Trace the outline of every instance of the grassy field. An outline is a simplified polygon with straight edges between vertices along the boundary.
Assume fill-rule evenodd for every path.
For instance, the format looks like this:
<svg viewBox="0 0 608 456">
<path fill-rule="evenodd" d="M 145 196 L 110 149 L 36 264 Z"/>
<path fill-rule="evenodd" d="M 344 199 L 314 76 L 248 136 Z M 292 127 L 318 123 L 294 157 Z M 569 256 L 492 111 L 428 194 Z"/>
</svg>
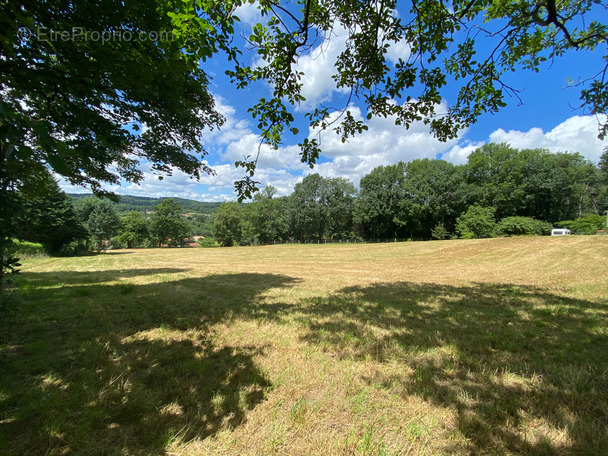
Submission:
<svg viewBox="0 0 608 456">
<path fill-rule="evenodd" d="M 119 251 L 81 258 L 49 258 L 27 261 L 9 296 L 11 305 L 2 309 L 0 357 L 0 455 L 271 455 L 469 455 L 473 454 L 598 455 L 608 452 L 608 236 L 569 236 L 361 245 L 296 245 L 218 249 L 164 249 Z"/>
</svg>

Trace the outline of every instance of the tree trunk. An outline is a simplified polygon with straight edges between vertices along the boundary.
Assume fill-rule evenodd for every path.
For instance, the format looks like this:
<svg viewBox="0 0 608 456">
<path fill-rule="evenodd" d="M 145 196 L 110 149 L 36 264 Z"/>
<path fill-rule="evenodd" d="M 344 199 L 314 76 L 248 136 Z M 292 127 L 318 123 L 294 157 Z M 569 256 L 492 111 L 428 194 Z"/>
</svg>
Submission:
<svg viewBox="0 0 608 456">
<path fill-rule="evenodd" d="M 588 192 L 589 188 L 589 182 L 585 182 L 583 190 L 581 192 L 579 200 L 579 204 L 578 217 L 580 218 L 582 217 L 584 198 L 585 194 Z"/>
</svg>

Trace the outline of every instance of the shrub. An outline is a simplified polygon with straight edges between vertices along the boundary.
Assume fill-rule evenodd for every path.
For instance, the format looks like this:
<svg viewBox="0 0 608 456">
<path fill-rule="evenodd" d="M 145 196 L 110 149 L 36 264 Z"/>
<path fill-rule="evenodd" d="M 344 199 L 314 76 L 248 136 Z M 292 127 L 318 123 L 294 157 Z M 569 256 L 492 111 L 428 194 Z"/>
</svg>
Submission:
<svg viewBox="0 0 608 456">
<path fill-rule="evenodd" d="M 15 246 L 13 240 L 6 237 L 0 238 L 0 297 L 2 296 L 4 287 L 4 279 L 20 272 L 18 268 L 21 264 L 19 262 L 19 258 L 15 256 Z"/>
<path fill-rule="evenodd" d="M 46 253 L 44 246 L 42 244 L 25 241 L 13 240 L 13 246 L 14 244 L 13 250 L 17 255 L 22 256 L 32 256 L 45 255 Z"/>
<path fill-rule="evenodd" d="M 574 220 L 561 221 L 556 224 L 557 226 L 570 229 L 573 234 L 582 234 L 584 235 L 595 234 L 598 230 L 605 229 L 606 223 L 606 217 L 595 214 L 590 214 L 585 217 Z"/>
<path fill-rule="evenodd" d="M 199 243 L 201 246 L 202 247 L 208 248 L 211 247 L 219 247 L 219 246 L 213 237 L 204 237 L 206 238 L 200 240 Z"/>
<path fill-rule="evenodd" d="M 449 233 L 445 227 L 443 223 L 440 222 L 432 229 L 431 234 L 434 239 L 442 240 L 447 238 L 449 237 Z"/>
<path fill-rule="evenodd" d="M 467 212 L 463 214 L 457 219 L 456 227 L 456 231 L 463 239 L 492 237 L 495 224 L 494 213 L 496 208 L 490 207 L 484 207 L 477 205 L 473 205 L 468 208 Z"/>
<path fill-rule="evenodd" d="M 91 253 L 90 252 L 86 245 L 83 241 L 79 240 L 77 241 L 73 241 L 68 244 L 64 245 L 56 254 L 58 256 L 68 257 L 73 256 L 87 255 Z"/>
<path fill-rule="evenodd" d="M 495 228 L 495 235 L 500 236 L 535 235 L 539 236 L 542 235 L 549 235 L 552 228 L 551 224 L 528 217 L 512 216 L 514 217 L 507 217 L 499 221 Z"/>
<path fill-rule="evenodd" d="M 110 241 L 110 248 L 113 249 L 123 249 L 127 247 L 127 243 L 120 237 L 122 236 L 114 236 Z"/>
</svg>

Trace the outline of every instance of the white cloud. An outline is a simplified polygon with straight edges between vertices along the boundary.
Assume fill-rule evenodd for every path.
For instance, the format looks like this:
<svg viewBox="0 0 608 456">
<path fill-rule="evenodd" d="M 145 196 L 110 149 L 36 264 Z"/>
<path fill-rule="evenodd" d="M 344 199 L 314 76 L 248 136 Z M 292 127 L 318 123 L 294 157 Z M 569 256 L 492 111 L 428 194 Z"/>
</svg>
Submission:
<svg viewBox="0 0 608 456">
<path fill-rule="evenodd" d="M 173 167 L 171 176 L 166 176 L 161 180 L 158 175 L 154 174 L 148 164 L 141 162 L 140 167 L 143 173 L 143 180 L 138 184 L 121 181 L 121 185 L 103 185 L 104 189 L 117 194 L 154 197 L 179 197 L 205 201 L 222 201 L 235 199 L 234 182 L 243 178 L 246 170 L 234 167 L 234 162 L 248 155 L 254 160 L 260 144 L 260 137 L 253 132 L 249 125 L 249 121 L 236 118 L 236 109 L 227 103 L 225 99 L 215 95 L 216 109 L 226 118 L 223 128 L 204 132 L 204 143 L 214 163 L 206 163 L 215 171 L 214 175 L 203 174 L 199 181 Z M 279 196 L 290 194 L 307 166 L 300 162 L 298 146 L 292 145 L 273 149 L 266 145 L 262 145 L 255 180 L 260 182 L 260 189 L 270 184 L 277 188 Z M 82 187 L 73 186 L 63 179 L 59 179 L 60 187 L 65 191 L 71 193 L 87 193 L 91 191 Z"/>
<path fill-rule="evenodd" d="M 303 72 L 301 94 L 307 99 L 296 109 L 300 111 L 309 110 L 324 102 L 331 101 L 334 92 L 347 93 L 351 90 L 345 87 L 338 88 L 335 81 L 332 77 L 336 72 L 335 63 L 340 54 L 345 51 L 349 33 L 347 29 L 336 23 L 331 31 L 318 46 L 314 47 L 310 52 L 299 57 L 293 70 Z M 405 39 L 398 42 L 391 42 L 386 55 L 387 60 L 395 64 L 401 59 L 407 61 L 411 53 L 411 48 Z"/>
<path fill-rule="evenodd" d="M 409 59 L 411 52 L 411 48 L 405 39 L 398 42 L 391 42 L 386 55 L 386 58 L 394 64 L 398 63 L 399 59 L 406 61 Z"/>
<path fill-rule="evenodd" d="M 260 188 L 270 184 L 277 188 L 280 196 L 290 194 L 297 182 L 310 173 L 318 173 L 326 177 L 346 177 L 357 185 L 362 177 L 378 166 L 416 159 L 440 157 L 455 164 L 466 163 L 469 154 L 487 142 L 507 142 L 516 148 L 546 148 L 554 152 L 561 151 L 581 152 L 588 159 L 597 161 L 605 145 L 597 139 L 597 120 L 590 116 L 573 116 L 546 133 L 541 128 L 532 128 L 526 132 L 498 129 L 489 135 L 486 141 L 472 142 L 465 139 L 466 131 L 461 132 L 461 138 L 442 143 L 429 132 L 429 127 L 421 122 L 413 123 L 409 129 L 394 124 L 394 117 L 365 120 L 368 130 L 344 143 L 334 131 L 309 130 L 309 138 L 319 138 L 322 151 L 320 163 L 312 170 L 300 162 L 299 149 L 296 145 L 283 146 L 276 150 L 263 144 L 254 179 L 260 182 Z M 235 200 L 234 183 L 245 175 L 244 170 L 235 168 L 234 162 L 248 155 L 255 159 L 260 142 L 259 136 L 254 133 L 249 121 L 238 118 L 237 110 L 220 97 L 216 95 L 216 106 L 226 119 L 225 125 L 218 131 L 212 131 L 205 135 L 206 146 L 210 153 L 210 164 L 216 172 L 215 176 L 203 175 L 199 183 L 177 169 L 172 176 L 159 180 L 146 165 L 142 165 L 145 179 L 140 185 L 125 183 L 121 186 L 105 186 L 106 189 L 121 194 L 158 197 L 174 196 L 207 201 Z M 350 111 L 356 120 L 364 121 L 364 115 L 359 107 L 351 106 Z M 68 192 L 85 191 L 61 181 L 61 187 Z M 447 106 L 444 101 L 437 111 L 446 112 Z"/>
<path fill-rule="evenodd" d="M 302 81 L 302 87 L 301 94 L 307 99 L 296 109 L 301 110 L 312 109 L 321 103 L 332 100 L 333 92 L 337 91 L 343 93 L 349 92 L 344 88 L 338 89 L 335 82 L 331 77 L 336 71 L 334 65 L 337 58 L 346 48 L 346 41 L 348 37 L 348 31 L 342 27 L 336 26 L 334 30 L 324 39 L 322 43 L 315 47 L 307 54 L 300 56 L 293 70 L 303 72 Z"/>
<path fill-rule="evenodd" d="M 203 139 L 205 146 L 216 145 L 223 145 L 228 144 L 235 140 L 250 132 L 248 120 L 239 119 L 235 116 L 236 112 L 235 108 L 228 104 L 224 98 L 217 94 L 212 94 L 215 102 L 215 110 L 222 115 L 225 121 L 222 127 L 211 130 L 206 130 Z"/>
<path fill-rule="evenodd" d="M 459 165 L 467 163 L 468 157 L 471 153 L 486 143 L 482 142 L 474 142 L 472 143 L 467 143 L 463 145 L 458 144 L 454 146 L 447 152 L 442 155 L 440 158 L 456 165 Z"/>
<path fill-rule="evenodd" d="M 243 169 L 236 167 L 231 163 L 213 166 L 216 175 L 202 175 L 199 182 L 190 178 L 190 176 L 178 170 L 174 170 L 172 175 L 161 180 L 156 176 L 149 172 L 144 173 L 144 181 L 140 184 L 128 184 L 111 189 L 119 194 L 126 194 L 140 196 L 167 197 L 180 197 L 203 201 L 225 201 L 237 199 L 234 190 L 234 182 L 241 179 L 245 174 Z M 264 169 L 260 168 L 254 179 L 262 183 L 262 188 L 269 183 L 281 190 L 280 194 L 290 194 L 294 184 L 288 179 L 292 176 L 286 171 L 279 169 Z M 290 178 L 295 182 L 296 178 Z"/>
<path fill-rule="evenodd" d="M 258 148 L 260 152 L 257 165 L 257 170 L 284 170 L 301 173 L 307 169 L 307 165 L 301 163 L 299 154 L 300 150 L 297 145 L 284 146 L 274 149 L 266 144 L 260 145 L 260 136 L 250 133 L 229 144 L 225 147 L 224 152 L 220 154 L 221 160 L 233 163 L 236 161 L 242 160 L 248 156 L 250 161 L 255 160 L 258 154 Z"/>
<path fill-rule="evenodd" d="M 448 151 L 456 145 L 457 140 L 451 140 L 445 143 L 438 140 L 430 133 L 429 127 L 422 122 L 416 122 L 410 125 L 409 130 L 402 126 L 395 125 L 393 116 L 386 118 L 373 118 L 365 123 L 369 129 L 343 143 L 340 137 L 333 131 L 321 132 L 320 141 L 323 156 L 329 158 L 328 162 L 317 165 L 312 172 L 317 172 L 327 177 L 347 177 L 357 185 L 362 177 L 378 166 L 392 164 L 402 161 L 406 162 L 419 158 L 433 158 Z M 351 107 L 350 110 L 355 120 L 363 120 L 362 113 L 358 107 Z M 309 137 L 318 137 L 318 131 L 311 130 Z M 437 111 L 445 111 L 447 105 L 443 102 Z M 334 119 L 338 114 L 333 114 Z"/>
<path fill-rule="evenodd" d="M 469 154 L 486 143 L 507 143 L 518 150 L 539 148 L 546 149 L 554 153 L 561 152 L 579 152 L 587 159 L 597 163 L 607 144 L 597 138 L 598 128 L 597 118 L 591 116 L 573 116 L 558 125 L 546 134 L 541 128 L 534 127 L 527 131 L 510 130 L 498 129 L 489 135 L 488 141 L 474 142 L 465 142 L 456 145 L 440 158 L 455 164 L 461 164 L 466 163 Z"/>
<path fill-rule="evenodd" d="M 219 130 L 209 132 L 205 137 L 206 146 L 214 153 L 221 163 L 229 162 L 227 164 L 211 165 L 219 174 L 214 178 L 201 179 L 201 183 L 213 185 L 212 191 L 232 191 L 234 181 L 240 179 L 244 176 L 244 169 L 235 169 L 233 162 L 246 159 L 255 160 L 259 149 L 260 153 L 257 165 L 255 180 L 261 182 L 261 189 L 267 185 L 272 185 L 277 188 L 279 196 L 290 194 L 295 184 L 307 166 L 300 162 L 299 149 L 296 145 L 285 146 L 274 149 L 266 144 L 261 145 L 260 136 L 253 131 L 249 121 L 236 118 L 236 109 L 230 105 L 222 97 L 215 95 L 216 103 L 216 109 L 225 117 L 225 123 Z M 207 179 L 214 179 L 216 183 L 212 184 Z M 217 184 L 218 180 L 223 184 Z M 230 174 L 226 171 L 230 169 Z"/>
<path fill-rule="evenodd" d="M 103 185 L 103 189 L 120 195 L 127 195 L 153 197 L 179 197 L 202 201 L 223 201 L 233 199 L 232 190 L 233 180 L 229 180 L 233 174 L 222 167 L 216 167 L 217 176 L 202 175 L 199 182 L 177 169 L 173 169 L 171 176 L 165 176 L 161 179 L 151 171 L 148 165 L 141 165 L 144 179 L 138 184 L 123 181 L 120 185 L 113 185 L 109 184 Z M 59 179 L 59 185 L 62 190 L 69 193 L 90 193 L 89 189 L 77 186 L 73 186 L 63 179 Z M 211 187 L 200 187 L 200 183 L 212 186 L 223 192 L 215 192 L 210 190 Z"/>
<path fill-rule="evenodd" d="M 205 136 L 205 145 L 212 151 L 216 152 L 221 161 L 233 163 L 239 160 L 244 160 L 247 156 L 251 160 L 255 159 L 260 149 L 259 168 L 284 168 L 292 170 L 302 170 L 304 166 L 299 163 L 298 146 L 291 146 L 281 147 L 276 150 L 265 144 L 261 144 L 261 137 L 253 131 L 248 120 L 237 119 L 235 107 L 230 106 L 221 96 L 215 95 L 216 103 L 216 109 L 225 117 L 225 123 L 220 129 L 207 132 Z"/>
<path fill-rule="evenodd" d="M 535 148 L 544 148 L 554 152 L 579 152 L 588 159 L 597 163 L 606 144 L 597 138 L 598 130 L 597 118 L 590 116 L 573 116 L 558 125 L 550 131 L 545 134 L 542 129 L 536 127 L 524 132 L 513 130 L 507 131 L 499 129 L 490 134 L 489 140 L 496 143 L 506 142 L 516 149 Z"/>
<path fill-rule="evenodd" d="M 256 3 L 244 3 L 234 10 L 233 15 L 239 18 L 243 24 L 254 25 L 262 21 L 262 17 Z"/>
<path fill-rule="evenodd" d="M 250 121 L 236 118 L 236 109 L 228 104 L 221 96 L 213 95 L 216 99 L 216 109 L 225 117 L 225 123 L 220 130 L 209 132 L 205 139 L 210 150 L 215 152 L 221 163 L 227 162 L 231 164 L 222 166 L 231 166 L 234 171 L 230 178 L 230 187 L 233 188 L 233 181 L 244 177 L 244 169 L 235 169 L 233 165 L 235 161 L 244 160 L 247 156 L 254 161 L 260 150 L 255 179 L 261 182 L 261 188 L 271 185 L 277 188 L 279 196 L 290 194 L 295 184 L 309 170 L 309 166 L 300 162 L 300 148 L 296 145 L 288 145 L 274 149 L 266 144 L 261 144 L 260 136 L 252 129 Z M 211 165 L 215 170 L 218 165 Z"/>
</svg>

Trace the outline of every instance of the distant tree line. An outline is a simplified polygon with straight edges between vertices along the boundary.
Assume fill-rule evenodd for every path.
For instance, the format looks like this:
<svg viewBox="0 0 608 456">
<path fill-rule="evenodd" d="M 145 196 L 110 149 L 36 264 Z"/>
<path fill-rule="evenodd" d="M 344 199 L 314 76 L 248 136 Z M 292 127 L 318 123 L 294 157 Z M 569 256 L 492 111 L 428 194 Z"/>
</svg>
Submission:
<svg viewBox="0 0 608 456">
<path fill-rule="evenodd" d="M 157 198 L 125 195 L 121 195 L 118 202 L 113 203 L 114 208 L 119 215 L 123 215 L 128 212 L 134 211 L 141 212 L 147 211 L 150 212 L 166 198 Z M 172 198 L 179 204 L 182 209 L 183 213 L 194 214 L 212 214 L 216 212 L 218 207 L 221 203 L 217 202 L 203 202 L 182 198 Z M 81 199 L 93 196 L 90 194 L 69 194 L 73 199 L 75 203 Z"/>
<path fill-rule="evenodd" d="M 270 187 L 255 195 L 253 202 L 243 205 L 225 202 L 219 208 L 213 225 L 216 241 L 225 246 L 285 242 L 319 242 L 353 239 L 370 241 L 400 239 L 433 239 L 482 237 L 527 234 L 548 234 L 554 224 L 570 228 L 576 233 L 594 233 L 604 225 L 603 211 L 608 208 L 608 154 L 604 153 L 598 167 L 577 153 L 554 153 L 541 149 L 517 150 L 506 144 L 487 144 L 473 152 L 465 165 L 454 165 L 443 160 L 421 159 L 378 167 L 362 178 L 358 194 L 352 183 L 343 178 L 324 178 L 316 174 L 309 175 L 296 185 L 291 196 L 275 198 L 276 190 Z"/>
<path fill-rule="evenodd" d="M 61 191 L 51 175 L 40 176 L 34 193 L 20 192 L 13 218 L 14 230 L 18 239 L 42 244 L 47 252 L 54 255 L 75 253 L 81 250 L 101 251 L 107 248 L 181 246 L 190 244 L 194 235 L 205 236 L 204 245 L 253 245 L 283 242 L 322 242 L 351 240 L 380 241 L 398 239 L 445 239 L 455 237 L 466 238 L 530 234 L 539 235 L 548 234 L 553 226 L 565 227 L 582 234 L 594 233 L 605 225 L 603 211 L 608 209 L 608 153 L 604 153 L 597 166 L 576 153 L 551 153 L 543 149 L 517 150 L 506 144 L 487 144 L 473 152 L 465 165 L 454 165 L 442 160 L 420 159 L 375 168 L 361 179 L 359 192 L 346 178 L 325 178 L 317 174 L 308 175 L 296 185 L 291 195 L 277 198 L 276 189 L 270 186 L 255 195 L 251 203 L 241 204 L 235 202 L 221 203 L 214 214 L 185 214 L 182 206 L 173 199 L 161 200 L 147 210 L 118 213 L 117 206 L 108 200 L 90 196 L 73 199 Z"/>
<path fill-rule="evenodd" d="M 12 218 L 17 239 L 41 244 L 46 252 L 52 255 L 67 255 L 80 253 L 84 251 L 100 251 L 108 248 L 139 247 L 182 246 L 190 244 L 192 235 L 203 232 L 211 234 L 213 219 L 205 214 L 185 215 L 182 206 L 172 199 L 163 199 L 148 211 L 130 211 L 119 215 L 116 204 L 107 199 L 88 196 L 74 199 L 62 191 L 50 174 L 40 176 L 36 192 L 32 194 L 18 193 L 19 201 Z"/>
</svg>

